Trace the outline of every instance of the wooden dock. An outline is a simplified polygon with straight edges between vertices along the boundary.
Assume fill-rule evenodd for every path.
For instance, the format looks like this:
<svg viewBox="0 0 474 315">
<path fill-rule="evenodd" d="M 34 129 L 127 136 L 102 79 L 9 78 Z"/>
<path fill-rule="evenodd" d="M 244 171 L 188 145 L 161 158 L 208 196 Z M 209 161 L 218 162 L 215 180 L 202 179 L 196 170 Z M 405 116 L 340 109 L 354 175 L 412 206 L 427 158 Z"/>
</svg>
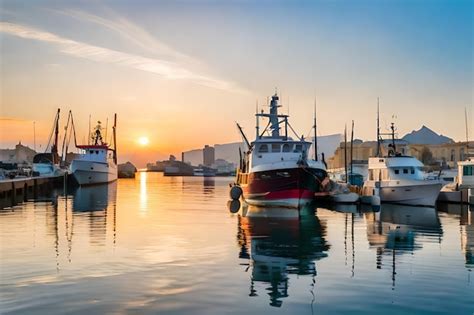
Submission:
<svg viewBox="0 0 474 315">
<path fill-rule="evenodd" d="M 0 180 L 0 209 L 13 206 L 19 203 L 32 199 L 37 199 L 38 197 L 46 195 L 52 191 L 55 187 L 63 187 L 66 182 L 67 184 L 67 176 L 53 176 L 49 177 L 30 177 Z"/>
</svg>

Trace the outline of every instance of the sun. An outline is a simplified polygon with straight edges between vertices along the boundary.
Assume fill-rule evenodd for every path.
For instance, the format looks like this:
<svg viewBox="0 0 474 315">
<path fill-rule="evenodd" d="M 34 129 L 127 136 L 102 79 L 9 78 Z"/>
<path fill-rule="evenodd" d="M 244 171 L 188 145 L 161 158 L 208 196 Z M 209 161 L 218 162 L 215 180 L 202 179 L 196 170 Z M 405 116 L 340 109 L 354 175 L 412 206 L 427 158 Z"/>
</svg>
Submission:
<svg viewBox="0 0 474 315">
<path fill-rule="evenodd" d="M 138 143 L 142 146 L 147 146 L 149 144 L 149 140 L 148 137 L 142 136 L 144 137 L 140 137 L 138 140 Z"/>
</svg>

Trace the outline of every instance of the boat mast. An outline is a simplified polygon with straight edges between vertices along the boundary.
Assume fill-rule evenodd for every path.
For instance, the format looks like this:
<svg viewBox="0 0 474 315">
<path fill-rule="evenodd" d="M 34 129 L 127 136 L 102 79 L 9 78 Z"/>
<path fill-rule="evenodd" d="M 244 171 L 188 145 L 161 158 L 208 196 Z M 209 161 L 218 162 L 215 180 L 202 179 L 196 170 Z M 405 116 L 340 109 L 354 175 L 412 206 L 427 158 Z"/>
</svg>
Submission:
<svg viewBox="0 0 474 315">
<path fill-rule="evenodd" d="M 380 157 L 380 133 L 379 116 L 379 97 L 377 97 L 377 152 L 376 156 L 379 157 Z"/>
<path fill-rule="evenodd" d="M 317 101 L 315 96 L 314 107 L 314 149 L 315 161 L 318 161 L 318 156 L 317 139 L 317 112 L 316 114 L 317 106 Z"/>
<path fill-rule="evenodd" d="M 259 124 L 258 107 L 258 100 L 257 98 L 256 105 L 256 139 L 260 138 L 259 137 Z"/>
<path fill-rule="evenodd" d="M 353 147 L 354 129 L 354 120 L 352 120 L 351 140 L 350 147 L 350 171 L 352 175 L 353 173 Z"/>
<path fill-rule="evenodd" d="M 34 144 L 34 151 L 36 151 L 36 132 L 35 123 L 37 122 L 33 121 L 33 128 Z"/>
<path fill-rule="evenodd" d="M 54 141 L 51 148 L 51 152 L 53 156 L 53 164 L 57 164 L 59 162 L 58 159 L 58 143 L 59 127 L 59 123 L 60 109 L 58 108 L 55 120 L 55 134 Z"/>
<path fill-rule="evenodd" d="M 116 134 L 117 116 L 116 112 L 114 115 L 113 136 L 113 140 L 114 144 L 113 157 L 114 163 L 117 164 L 117 149 Z"/>
<path fill-rule="evenodd" d="M 345 180 L 346 184 L 348 182 L 348 178 L 347 159 L 347 125 L 345 125 L 344 134 L 344 158 L 345 176 Z"/>
<path fill-rule="evenodd" d="M 392 143 L 394 154 L 396 154 L 397 150 L 396 151 L 395 136 L 395 129 L 393 121 L 391 124 L 391 128 L 392 134 L 391 132 L 392 139 Z"/>
<path fill-rule="evenodd" d="M 91 115 L 89 115 L 89 119 L 88 132 L 88 145 L 90 145 L 91 135 Z"/>
<path fill-rule="evenodd" d="M 467 110 L 465 107 L 465 124 L 466 140 L 467 146 L 469 146 L 469 140 L 468 125 L 467 114 Z"/>
</svg>

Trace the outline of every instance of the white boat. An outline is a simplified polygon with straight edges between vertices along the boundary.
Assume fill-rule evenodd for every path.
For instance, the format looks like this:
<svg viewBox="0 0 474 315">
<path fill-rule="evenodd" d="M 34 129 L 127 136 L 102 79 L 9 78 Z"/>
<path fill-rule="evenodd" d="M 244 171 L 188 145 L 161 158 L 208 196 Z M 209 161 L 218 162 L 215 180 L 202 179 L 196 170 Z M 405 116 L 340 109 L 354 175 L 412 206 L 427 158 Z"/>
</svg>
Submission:
<svg viewBox="0 0 474 315">
<path fill-rule="evenodd" d="M 116 134 L 116 114 L 113 130 L 114 147 L 113 149 L 105 142 L 102 139 L 100 121 L 96 128 L 93 137 L 93 144 L 83 145 L 76 145 L 77 148 L 83 151 L 83 153 L 79 155 L 79 157 L 73 160 L 70 167 L 73 175 L 79 185 L 90 185 L 95 184 L 108 183 L 116 180 L 118 176 L 117 167 Z"/>
<path fill-rule="evenodd" d="M 391 133 L 387 134 L 381 134 L 378 126 L 377 129 L 377 139 L 378 143 L 377 156 L 369 158 L 368 173 L 368 178 L 365 182 L 362 191 L 362 196 L 371 196 L 378 195 L 381 202 L 397 203 L 401 204 L 423 206 L 434 206 L 438 197 L 442 184 L 440 180 L 426 180 L 423 171 L 423 163 L 411 156 L 406 156 L 398 153 L 396 149 L 395 132 L 394 124 L 392 122 L 391 127 Z M 390 135 L 391 139 L 386 156 L 381 154 L 382 135 Z"/>
<path fill-rule="evenodd" d="M 469 202 L 469 190 L 474 190 L 474 158 L 468 158 L 466 161 L 458 162 L 458 172 L 454 182 L 446 185 L 441 189 L 438 200 L 444 202 L 456 203 L 460 203 Z"/>
</svg>

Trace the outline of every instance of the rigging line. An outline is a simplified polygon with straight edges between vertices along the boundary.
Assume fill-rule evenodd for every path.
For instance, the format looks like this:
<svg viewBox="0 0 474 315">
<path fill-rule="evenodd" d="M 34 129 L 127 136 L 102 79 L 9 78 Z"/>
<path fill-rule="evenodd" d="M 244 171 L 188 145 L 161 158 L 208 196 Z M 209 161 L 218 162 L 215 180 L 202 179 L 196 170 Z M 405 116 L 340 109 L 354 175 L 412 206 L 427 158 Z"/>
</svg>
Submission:
<svg viewBox="0 0 474 315">
<path fill-rule="evenodd" d="M 68 116 L 67 123 L 66 123 L 64 135 L 63 140 L 61 151 L 62 160 L 64 160 L 65 153 L 64 152 L 66 139 L 68 134 L 69 129 L 70 117 L 70 113 Z"/>
<path fill-rule="evenodd" d="M 51 142 L 52 138 L 56 123 L 56 120 L 57 116 L 54 121 L 53 126 L 50 133 L 49 138 L 47 145 L 45 149 L 45 153 L 47 153 L 49 147 Z"/>
<path fill-rule="evenodd" d="M 306 137 L 304 138 L 308 138 L 309 137 L 311 132 L 314 128 L 314 126 L 312 126 L 309 131 Z"/>
<path fill-rule="evenodd" d="M 72 111 L 70 111 L 71 117 L 72 128 L 74 132 L 74 141 L 76 148 L 77 146 L 77 142 L 76 131 L 74 122 L 73 117 Z"/>
<path fill-rule="evenodd" d="M 261 138 L 267 130 L 270 125 L 270 120 L 267 124 L 267 125 L 264 129 L 262 133 L 260 134 L 259 138 Z"/>
<path fill-rule="evenodd" d="M 295 135 L 297 139 L 298 138 L 299 140 L 300 137 L 299 136 L 293 128 L 289 122 L 288 121 L 288 125 Z"/>
</svg>

